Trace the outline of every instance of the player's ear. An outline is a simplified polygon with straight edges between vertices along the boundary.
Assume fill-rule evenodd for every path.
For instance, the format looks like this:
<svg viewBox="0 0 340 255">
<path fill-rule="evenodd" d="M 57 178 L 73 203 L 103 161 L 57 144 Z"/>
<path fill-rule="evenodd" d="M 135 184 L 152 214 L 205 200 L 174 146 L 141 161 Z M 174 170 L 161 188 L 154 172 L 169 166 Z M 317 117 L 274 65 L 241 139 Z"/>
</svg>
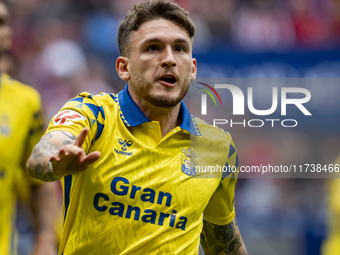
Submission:
<svg viewBox="0 0 340 255">
<path fill-rule="evenodd" d="M 197 62 L 195 58 L 193 58 L 192 61 L 192 69 L 190 81 L 192 82 L 195 81 L 197 72 Z"/>
<path fill-rule="evenodd" d="M 129 71 L 128 68 L 129 61 L 128 58 L 120 56 L 120 57 L 117 58 L 116 65 L 116 70 L 121 79 L 125 81 L 129 81 L 130 77 Z"/>
</svg>

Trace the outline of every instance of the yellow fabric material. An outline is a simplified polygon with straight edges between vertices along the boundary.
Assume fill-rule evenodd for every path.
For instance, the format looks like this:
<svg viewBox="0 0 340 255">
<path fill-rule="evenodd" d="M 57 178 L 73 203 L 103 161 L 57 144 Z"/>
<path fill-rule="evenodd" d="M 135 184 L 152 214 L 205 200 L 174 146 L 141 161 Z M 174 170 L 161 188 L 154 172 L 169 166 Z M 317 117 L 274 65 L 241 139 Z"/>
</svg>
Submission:
<svg viewBox="0 0 340 255">
<path fill-rule="evenodd" d="M 327 180 L 327 188 L 328 210 L 329 211 L 328 216 L 328 236 L 325 241 L 322 248 L 322 255 L 329 255 L 340 254 L 340 179 L 336 173 L 337 177 Z M 340 165 L 340 155 L 333 163 Z"/>
<path fill-rule="evenodd" d="M 101 151 L 101 158 L 81 174 L 64 177 L 61 181 L 64 191 L 64 230 L 58 254 L 89 254 L 178 254 L 189 255 L 198 253 L 203 217 L 207 220 L 221 225 L 230 223 L 234 217 L 234 190 L 237 173 L 232 173 L 222 180 L 222 173 L 198 173 L 194 176 L 184 173 L 192 173 L 193 166 L 220 165 L 236 166 L 237 154 L 230 135 L 220 129 L 212 127 L 198 118 L 193 119 L 201 135 L 191 135 L 187 130 L 177 127 L 162 138 L 159 123 L 155 121 L 148 121 L 135 126 L 129 126 L 122 113 L 118 96 L 110 94 L 92 95 L 84 93 L 65 104 L 58 114 L 52 119 L 46 132 L 59 131 L 67 131 L 77 136 L 85 126 L 91 130 L 83 146 L 86 152 Z"/>
</svg>

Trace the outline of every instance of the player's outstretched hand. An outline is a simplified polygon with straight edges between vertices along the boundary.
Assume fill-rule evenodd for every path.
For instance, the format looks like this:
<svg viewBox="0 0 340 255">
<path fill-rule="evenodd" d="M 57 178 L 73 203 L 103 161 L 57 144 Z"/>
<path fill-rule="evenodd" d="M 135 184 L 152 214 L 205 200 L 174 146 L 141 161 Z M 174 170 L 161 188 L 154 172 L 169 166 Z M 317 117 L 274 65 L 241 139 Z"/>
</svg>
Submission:
<svg viewBox="0 0 340 255">
<path fill-rule="evenodd" d="M 65 145 L 59 149 L 57 156 L 52 156 L 49 158 L 50 166 L 53 170 L 54 176 L 60 178 L 67 175 L 74 174 L 78 174 L 86 170 L 89 166 L 100 158 L 100 152 L 96 151 L 86 155 L 82 147 L 83 144 L 89 132 L 88 128 L 84 128 L 78 136 L 74 142 L 68 145 Z"/>
</svg>

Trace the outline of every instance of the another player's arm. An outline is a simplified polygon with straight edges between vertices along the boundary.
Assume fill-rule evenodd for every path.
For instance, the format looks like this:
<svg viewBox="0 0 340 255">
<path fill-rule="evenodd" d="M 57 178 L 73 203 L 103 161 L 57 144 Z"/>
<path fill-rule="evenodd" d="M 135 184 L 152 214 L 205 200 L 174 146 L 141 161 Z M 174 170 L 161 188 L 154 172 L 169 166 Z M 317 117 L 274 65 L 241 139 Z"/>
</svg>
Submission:
<svg viewBox="0 0 340 255">
<path fill-rule="evenodd" d="M 56 219 L 56 213 L 58 210 L 58 189 L 57 182 L 50 182 L 48 183 L 44 183 L 32 187 L 32 195 L 31 200 L 33 215 L 35 221 L 36 227 L 36 237 L 33 249 L 31 255 L 53 255 L 57 253 L 57 245 L 55 232 L 54 228 L 54 224 Z"/>
<path fill-rule="evenodd" d="M 247 251 L 241 236 L 237 223 L 236 217 L 232 222 L 226 225 L 218 225 L 208 222 L 204 220 L 203 223 L 203 229 L 201 235 L 201 241 L 202 247 L 206 255 L 248 255 Z"/>
<path fill-rule="evenodd" d="M 68 132 L 62 131 L 55 131 L 45 134 L 36 146 L 35 146 L 27 164 L 27 169 L 32 177 L 45 181 L 54 181 L 70 174 L 76 174 L 84 171 L 92 163 L 99 159 L 100 153 L 96 151 L 86 155 L 82 147 L 86 137 L 90 131 L 85 127 L 77 137 Z"/>
</svg>

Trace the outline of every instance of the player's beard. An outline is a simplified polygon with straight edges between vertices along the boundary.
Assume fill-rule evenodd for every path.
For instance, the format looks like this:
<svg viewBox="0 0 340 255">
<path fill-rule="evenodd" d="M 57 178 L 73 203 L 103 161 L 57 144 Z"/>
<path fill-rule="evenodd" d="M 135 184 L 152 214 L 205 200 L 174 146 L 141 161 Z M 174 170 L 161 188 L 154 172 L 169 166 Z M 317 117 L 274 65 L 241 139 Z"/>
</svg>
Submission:
<svg viewBox="0 0 340 255">
<path fill-rule="evenodd" d="M 134 74 L 136 75 L 131 76 L 131 83 L 138 84 L 134 86 L 133 85 L 133 89 L 138 96 L 139 97 L 144 99 L 150 103 L 151 104 L 158 107 L 165 108 L 171 108 L 177 105 L 184 98 L 188 91 L 190 84 L 190 79 L 189 77 L 182 81 L 181 85 L 178 80 L 177 82 L 179 83 L 175 86 L 180 86 L 180 91 L 179 95 L 175 98 L 156 95 L 150 93 L 149 88 L 152 88 L 152 83 L 148 82 L 143 75 L 138 74 Z M 174 89 L 165 87 L 165 89 L 166 89 L 170 92 Z"/>
</svg>

